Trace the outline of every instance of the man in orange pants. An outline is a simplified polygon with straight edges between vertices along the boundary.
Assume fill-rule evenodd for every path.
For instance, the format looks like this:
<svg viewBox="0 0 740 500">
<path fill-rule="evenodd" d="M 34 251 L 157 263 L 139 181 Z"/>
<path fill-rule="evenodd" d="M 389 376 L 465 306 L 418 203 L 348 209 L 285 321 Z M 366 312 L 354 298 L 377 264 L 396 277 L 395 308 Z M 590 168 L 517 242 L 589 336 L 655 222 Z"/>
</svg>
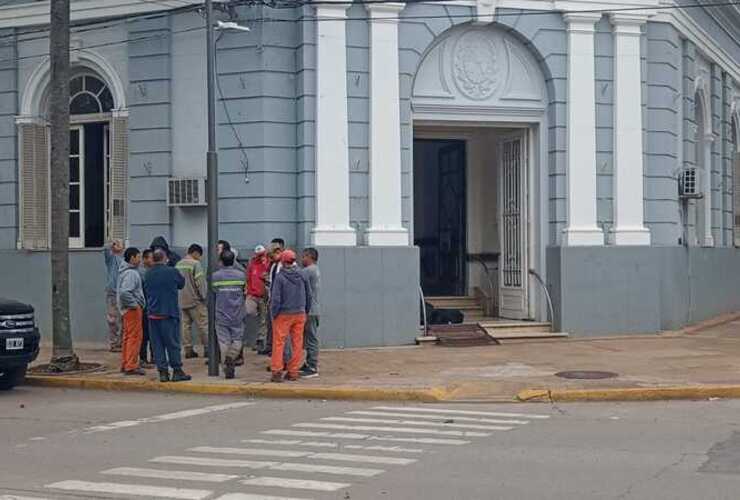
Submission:
<svg viewBox="0 0 740 500">
<path fill-rule="evenodd" d="M 286 250 L 281 254 L 282 270 L 277 275 L 271 289 L 271 301 L 270 305 L 272 317 L 273 337 L 272 356 L 271 360 L 272 382 L 283 382 L 283 353 L 287 337 L 291 339 L 292 356 L 288 362 L 286 380 L 294 381 L 299 379 L 299 369 L 301 365 L 303 350 L 303 332 L 306 319 L 311 303 L 311 294 L 309 284 L 298 270 L 296 262 L 296 254 L 291 250 Z"/>
<path fill-rule="evenodd" d="M 124 259 L 119 269 L 117 293 L 117 304 L 122 316 L 123 323 L 122 356 L 122 364 L 121 371 L 126 375 L 145 375 L 145 371 L 140 367 L 139 358 L 140 349 L 143 339 L 143 311 L 146 305 L 144 296 L 142 279 L 138 269 L 141 261 L 141 254 L 137 248 L 131 247 L 124 252 Z"/>
</svg>

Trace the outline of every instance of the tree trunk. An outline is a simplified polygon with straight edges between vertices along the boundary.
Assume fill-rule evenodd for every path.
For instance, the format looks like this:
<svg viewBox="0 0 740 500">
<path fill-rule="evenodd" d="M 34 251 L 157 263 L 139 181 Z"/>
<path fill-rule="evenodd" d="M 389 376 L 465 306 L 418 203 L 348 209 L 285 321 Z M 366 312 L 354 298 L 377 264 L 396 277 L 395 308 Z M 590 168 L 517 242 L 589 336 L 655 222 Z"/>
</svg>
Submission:
<svg viewBox="0 0 740 500">
<path fill-rule="evenodd" d="M 70 66 L 69 50 L 70 32 L 70 0 L 51 0 L 50 57 L 51 66 L 49 115 L 51 128 L 50 135 L 51 150 L 50 159 L 51 194 L 51 262 L 53 350 L 50 369 L 57 371 L 68 371 L 77 369 L 80 363 L 73 349 L 70 326 L 69 287 L 69 129 L 69 106 L 70 92 L 69 88 Z"/>
</svg>

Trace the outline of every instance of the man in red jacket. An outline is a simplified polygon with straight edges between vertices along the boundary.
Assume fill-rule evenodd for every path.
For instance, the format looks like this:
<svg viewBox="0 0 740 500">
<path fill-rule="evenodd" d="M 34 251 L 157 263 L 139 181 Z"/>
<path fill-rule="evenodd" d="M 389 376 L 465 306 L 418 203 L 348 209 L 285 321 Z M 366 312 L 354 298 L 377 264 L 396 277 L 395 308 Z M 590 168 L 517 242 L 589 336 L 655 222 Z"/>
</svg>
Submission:
<svg viewBox="0 0 740 500">
<path fill-rule="evenodd" d="M 257 308 L 258 323 L 257 334 L 257 347 L 261 350 L 265 348 L 265 341 L 267 333 L 267 297 L 265 279 L 270 267 L 270 263 L 265 246 L 259 245 L 255 248 L 253 257 L 250 261 L 247 268 L 247 300 L 256 304 Z"/>
</svg>

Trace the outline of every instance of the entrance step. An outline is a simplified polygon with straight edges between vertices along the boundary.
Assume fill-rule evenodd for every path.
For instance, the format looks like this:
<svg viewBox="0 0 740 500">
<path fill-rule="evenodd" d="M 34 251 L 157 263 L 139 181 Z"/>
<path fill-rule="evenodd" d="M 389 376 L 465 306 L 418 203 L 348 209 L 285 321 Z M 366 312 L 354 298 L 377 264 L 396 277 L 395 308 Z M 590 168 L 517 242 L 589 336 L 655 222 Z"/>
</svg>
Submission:
<svg viewBox="0 0 740 500">
<path fill-rule="evenodd" d="M 478 323 L 478 326 L 485 331 L 488 335 L 497 340 L 526 339 L 535 339 L 564 338 L 568 337 L 568 332 L 551 332 L 551 323 L 547 322 L 517 321 L 508 321 L 499 319 L 494 321 L 482 321 Z"/>
<path fill-rule="evenodd" d="M 458 310 L 463 313 L 464 318 L 463 323 L 466 324 L 475 325 L 482 321 L 494 318 L 487 317 L 484 311 L 480 298 L 471 296 L 439 296 L 425 298 L 427 302 L 437 309 L 453 309 Z"/>
</svg>

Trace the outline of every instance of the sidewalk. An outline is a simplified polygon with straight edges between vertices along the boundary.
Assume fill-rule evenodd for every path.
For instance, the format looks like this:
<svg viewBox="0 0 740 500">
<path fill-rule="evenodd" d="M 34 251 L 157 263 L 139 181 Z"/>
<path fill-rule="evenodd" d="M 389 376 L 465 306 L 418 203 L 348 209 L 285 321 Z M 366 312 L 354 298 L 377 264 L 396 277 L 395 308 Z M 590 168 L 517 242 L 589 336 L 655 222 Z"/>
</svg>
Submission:
<svg viewBox="0 0 740 500">
<path fill-rule="evenodd" d="M 274 384 L 268 382 L 267 357 L 247 353 L 245 365 L 237 370 L 237 378 L 230 381 L 209 376 L 203 359 L 186 360 L 185 370 L 193 376 L 192 382 L 161 384 L 156 381 L 156 370 L 149 370 L 147 377 L 125 377 L 119 373 L 119 356 L 105 351 L 78 349 L 80 360 L 104 363 L 108 371 L 83 376 L 47 377 L 28 376 L 30 384 L 95 388 L 113 390 L 160 390 L 209 394 L 241 394 L 255 396 L 330 399 L 409 400 L 426 401 L 459 400 L 513 401 L 518 400 L 602 400 L 740 397 L 740 318 L 698 331 L 670 332 L 653 335 L 543 341 L 522 341 L 482 347 L 412 347 L 322 351 L 320 360 L 321 377 L 292 383 Z M 594 370 L 615 372 L 619 377 L 599 380 L 573 380 L 556 377 L 555 373 L 565 370 Z M 44 348 L 38 362 L 48 362 L 50 351 Z"/>
</svg>

